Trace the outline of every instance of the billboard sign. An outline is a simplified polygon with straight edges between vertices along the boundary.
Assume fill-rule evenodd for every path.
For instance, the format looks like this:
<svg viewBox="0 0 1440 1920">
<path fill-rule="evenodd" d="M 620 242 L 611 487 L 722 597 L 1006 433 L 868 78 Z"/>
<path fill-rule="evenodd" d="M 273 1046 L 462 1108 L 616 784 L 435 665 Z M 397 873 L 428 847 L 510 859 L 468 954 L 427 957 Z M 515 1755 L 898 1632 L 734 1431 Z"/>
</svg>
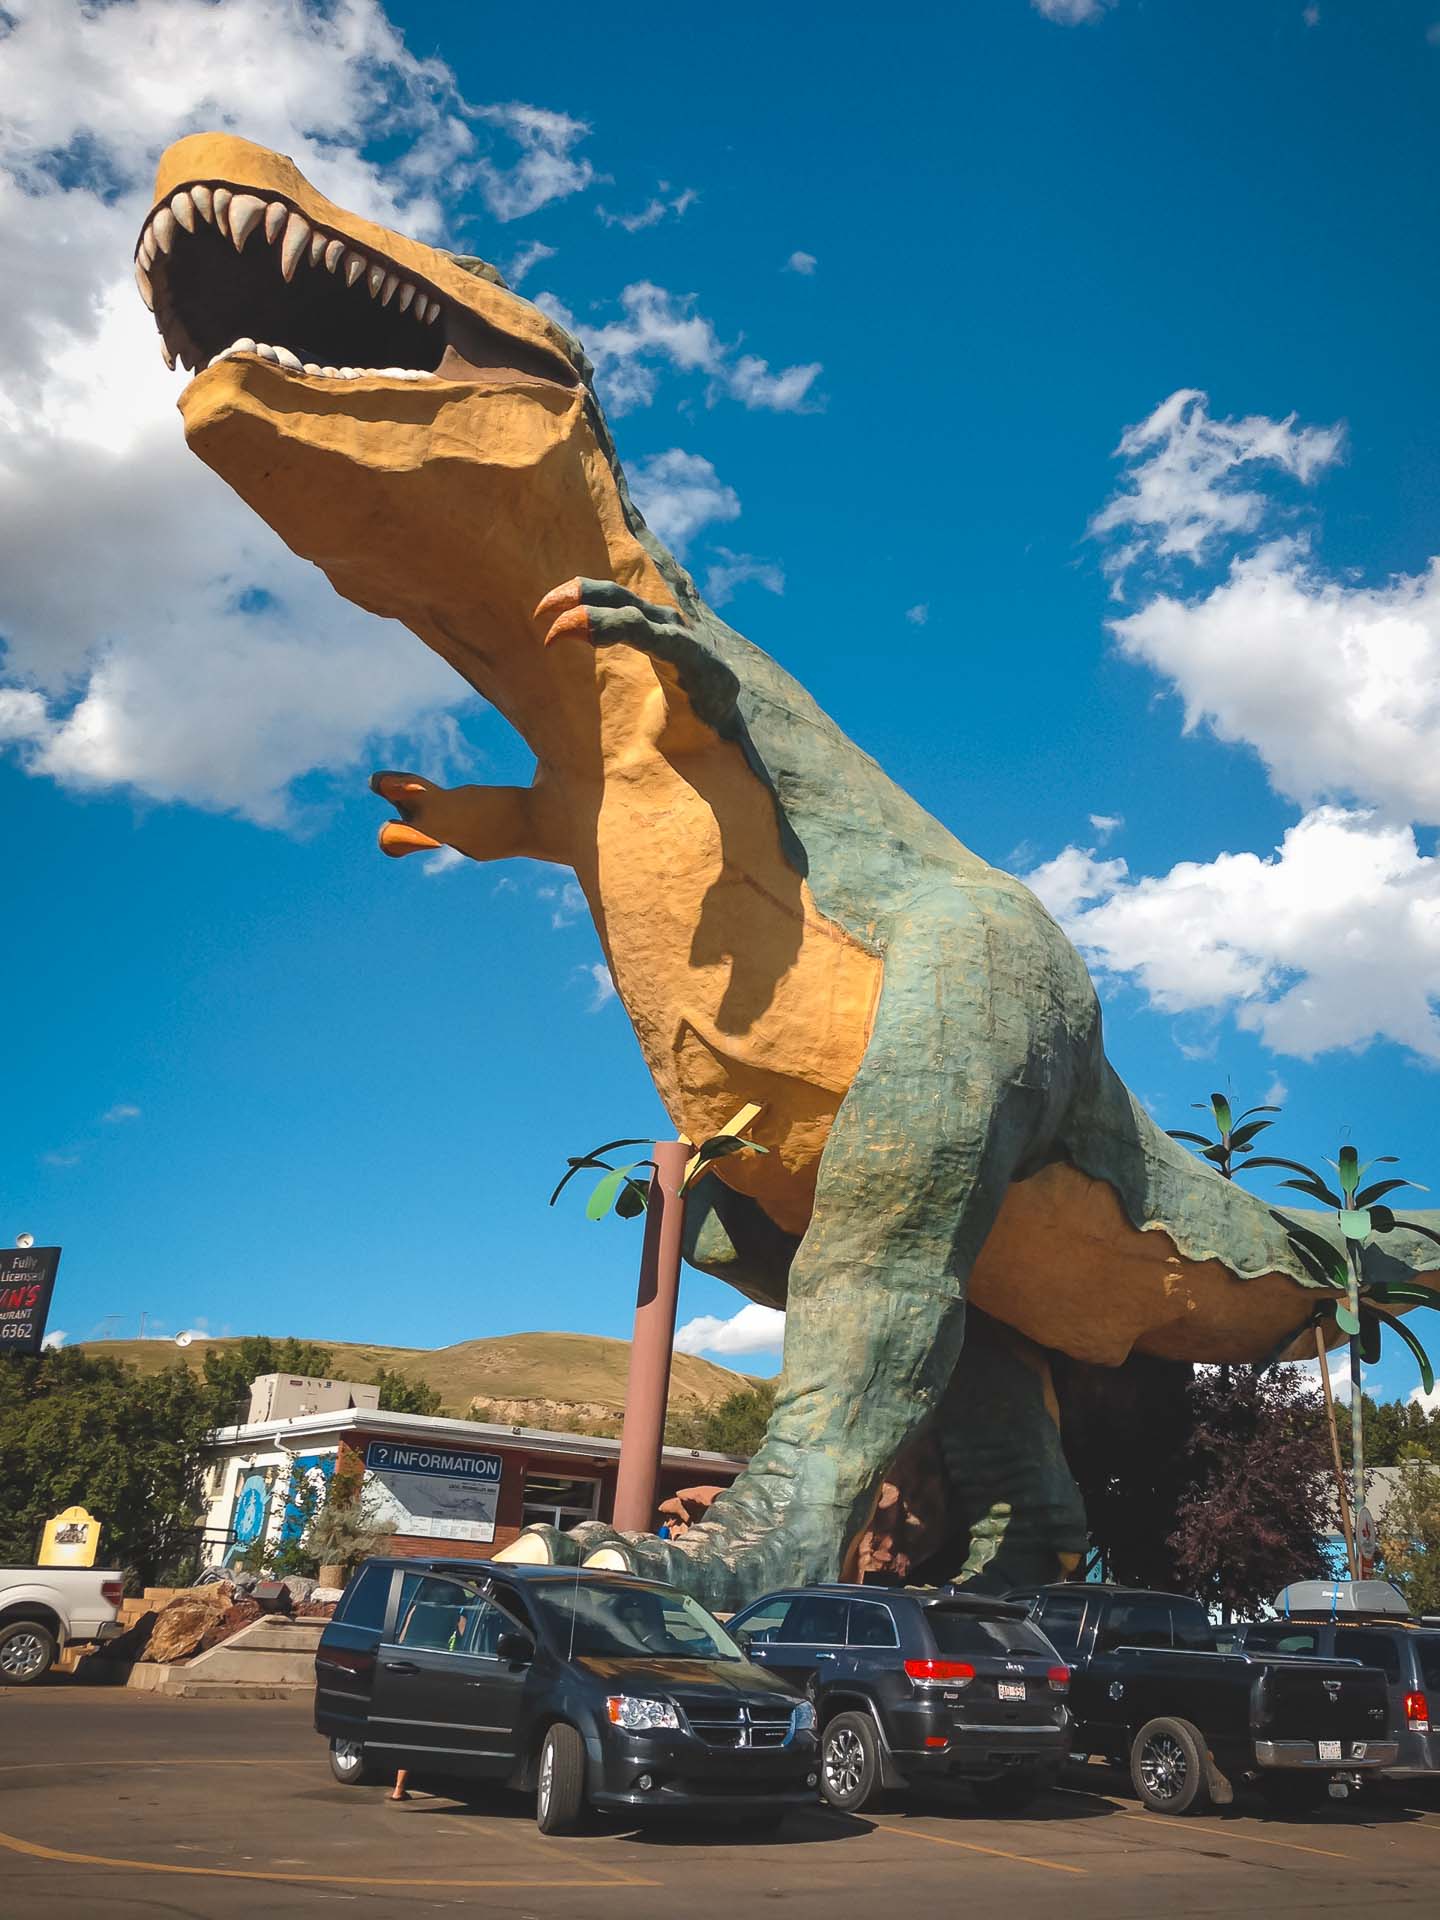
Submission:
<svg viewBox="0 0 1440 1920">
<path fill-rule="evenodd" d="M 365 1493 L 366 1517 L 398 1534 L 443 1539 L 493 1542 L 503 1462 L 501 1455 L 471 1452 L 423 1444 L 371 1441 L 364 1456 L 370 1476 Z"/>
<path fill-rule="evenodd" d="M 0 1353 L 34 1354 L 40 1352 L 61 1250 L 57 1248 L 24 1247 L 0 1250 Z"/>
</svg>

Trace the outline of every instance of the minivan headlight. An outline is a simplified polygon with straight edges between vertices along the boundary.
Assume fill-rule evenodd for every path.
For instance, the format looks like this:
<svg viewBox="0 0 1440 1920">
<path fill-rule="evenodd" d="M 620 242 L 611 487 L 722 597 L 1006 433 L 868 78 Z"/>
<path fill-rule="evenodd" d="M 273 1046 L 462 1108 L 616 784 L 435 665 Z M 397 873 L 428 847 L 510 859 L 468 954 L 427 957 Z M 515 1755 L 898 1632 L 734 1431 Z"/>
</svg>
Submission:
<svg viewBox="0 0 1440 1920">
<path fill-rule="evenodd" d="M 607 1697 L 606 1710 L 611 1723 L 631 1731 L 678 1729 L 680 1724 L 677 1708 L 670 1701 L 634 1696 L 616 1695 Z"/>
<path fill-rule="evenodd" d="M 813 1731 L 816 1723 L 816 1711 L 813 1703 L 806 1700 L 800 1702 L 793 1708 L 791 1716 L 791 1729 L 792 1733 Z"/>
</svg>

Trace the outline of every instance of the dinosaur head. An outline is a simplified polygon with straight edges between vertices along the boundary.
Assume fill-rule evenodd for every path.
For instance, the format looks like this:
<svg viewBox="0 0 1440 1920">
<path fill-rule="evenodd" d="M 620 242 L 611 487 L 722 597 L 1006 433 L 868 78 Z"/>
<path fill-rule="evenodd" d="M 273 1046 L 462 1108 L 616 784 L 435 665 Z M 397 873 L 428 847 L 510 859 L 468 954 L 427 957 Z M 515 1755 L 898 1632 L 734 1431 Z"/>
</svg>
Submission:
<svg viewBox="0 0 1440 1920">
<path fill-rule="evenodd" d="M 655 598 L 670 599 L 629 504 L 578 344 L 481 261 L 461 259 L 351 214 L 317 193 L 289 159 L 234 136 L 199 133 L 176 142 L 160 159 L 154 207 L 137 242 L 136 279 L 156 318 L 166 359 L 194 373 L 179 401 L 188 443 L 302 556 L 321 566 L 346 598 L 407 623 L 503 708 L 528 704 L 516 678 L 516 649 L 534 653 L 530 614 L 541 594 L 576 574 L 614 578 Z M 536 672 L 527 656 L 519 680 Z"/>
</svg>

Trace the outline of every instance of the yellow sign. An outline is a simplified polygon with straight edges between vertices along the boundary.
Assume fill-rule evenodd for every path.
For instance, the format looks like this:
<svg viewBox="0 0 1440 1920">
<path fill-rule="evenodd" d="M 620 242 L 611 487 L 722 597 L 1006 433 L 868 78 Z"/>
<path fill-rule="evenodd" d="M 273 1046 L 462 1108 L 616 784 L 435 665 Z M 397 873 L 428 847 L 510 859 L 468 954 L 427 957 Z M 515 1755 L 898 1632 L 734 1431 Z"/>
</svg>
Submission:
<svg viewBox="0 0 1440 1920">
<path fill-rule="evenodd" d="M 95 1565 L 102 1524 L 84 1508 L 77 1505 L 65 1510 L 47 1522 L 42 1533 L 38 1564 L 42 1566 L 65 1566 L 88 1567 Z"/>
</svg>

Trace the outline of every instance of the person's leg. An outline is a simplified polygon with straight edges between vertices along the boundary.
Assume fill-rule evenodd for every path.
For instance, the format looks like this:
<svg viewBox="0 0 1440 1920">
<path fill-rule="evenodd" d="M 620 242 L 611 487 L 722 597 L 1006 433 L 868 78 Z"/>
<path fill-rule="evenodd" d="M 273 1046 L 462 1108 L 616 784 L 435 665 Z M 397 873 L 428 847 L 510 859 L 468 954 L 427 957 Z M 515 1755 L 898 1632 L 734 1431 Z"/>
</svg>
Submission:
<svg viewBox="0 0 1440 1920">
<path fill-rule="evenodd" d="M 403 1801 L 409 1798 L 406 1784 L 409 1770 L 403 1767 L 398 1769 L 393 1790 L 389 1797 L 391 1801 Z"/>
</svg>

